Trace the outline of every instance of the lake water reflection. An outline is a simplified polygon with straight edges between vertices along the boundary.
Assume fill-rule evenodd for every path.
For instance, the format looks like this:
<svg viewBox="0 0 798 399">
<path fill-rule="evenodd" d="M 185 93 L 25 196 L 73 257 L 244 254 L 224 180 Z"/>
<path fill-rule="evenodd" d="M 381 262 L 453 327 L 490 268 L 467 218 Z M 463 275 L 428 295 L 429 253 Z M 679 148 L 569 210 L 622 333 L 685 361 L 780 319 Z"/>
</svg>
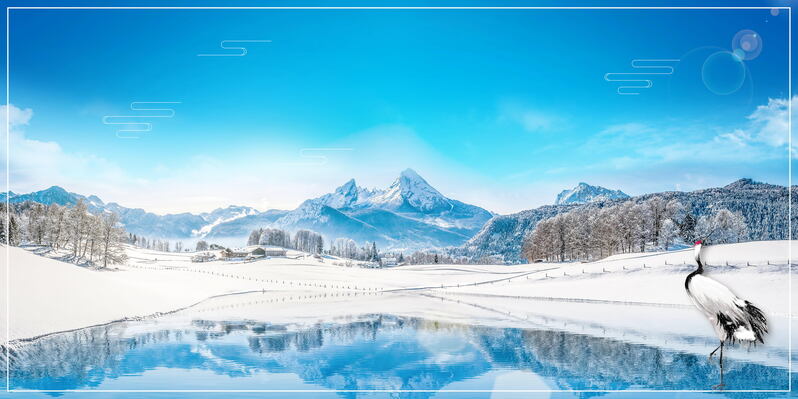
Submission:
<svg viewBox="0 0 798 399">
<path fill-rule="evenodd" d="M 10 384 L 12 389 L 197 389 L 364 390 L 517 389 L 610 390 L 637 389 L 674 390 L 706 390 L 719 381 L 718 363 L 709 363 L 705 356 L 626 342 L 622 340 L 544 329 L 502 328 L 441 322 L 427 319 L 387 314 L 364 314 L 337 321 L 302 326 L 254 320 L 219 321 L 186 316 L 114 324 L 50 336 L 31 342 L 12 354 Z M 726 389 L 787 389 L 787 369 L 737 360 L 727 360 L 725 377 Z M 433 396 L 435 392 L 415 392 L 399 396 L 423 398 Z M 341 397 L 359 397 L 364 393 L 338 392 Z"/>
</svg>

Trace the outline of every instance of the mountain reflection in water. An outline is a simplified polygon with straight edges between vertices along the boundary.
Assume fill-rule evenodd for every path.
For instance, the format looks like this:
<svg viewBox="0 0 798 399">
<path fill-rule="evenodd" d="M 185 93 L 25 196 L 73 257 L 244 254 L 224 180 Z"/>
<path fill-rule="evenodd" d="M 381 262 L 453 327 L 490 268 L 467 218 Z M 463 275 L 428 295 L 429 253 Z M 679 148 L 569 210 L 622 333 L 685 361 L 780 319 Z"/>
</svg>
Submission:
<svg viewBox="0 0 798 399">
<path fill-rule="evenodd" d="M 631 389 L 705 390 L 718 382 L 718 363 L 709 363 L 706 357 L 611 339 L 551 330 L 489 327 L 437 322 L 426 319 L 377 314 L 354 317 L 338 323 L 321 323 L 311 326 L 279 325 L 254 321 L 214 321 L 197 319 L 127 322 L 69 332 L 39 339 L 23 346 L 11 354 L 11 389 L 147 389 L 176 370 L 182 371 L 181 378 L 169 379 L 167 389 L 196 389 L 197 385 L 214 389 L 439 390 L 459 382 L 472 381 L 468 389 L 502 389 L 484 376 L 495 371 L 521 371 L 529 374 L 529 382 L 514 385 L 512 389 L 614 390 Z M 725 378 L 727 389 L 787 389 L 787 369 L 727 359 Z M 417 392 L 411 397 L 430 397 L 431 392 Z M 355 398 L 359 393 L 340 393 Z"/>
</svg>

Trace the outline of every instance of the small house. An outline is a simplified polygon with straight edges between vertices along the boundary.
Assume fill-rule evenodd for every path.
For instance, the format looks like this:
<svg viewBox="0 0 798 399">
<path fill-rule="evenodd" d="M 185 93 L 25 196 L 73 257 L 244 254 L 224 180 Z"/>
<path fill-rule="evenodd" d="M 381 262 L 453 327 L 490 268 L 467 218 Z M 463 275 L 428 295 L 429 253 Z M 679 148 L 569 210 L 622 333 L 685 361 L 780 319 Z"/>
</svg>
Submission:
<svg viewBox="0 0 798 399">
<path fill-rule="evenodd" d="M 249 254 L 250 253 L 246 251 L 236 250 L 235 251 L 228 248 L 222 251 L 221 254 L 222 257 L 228 259 L 246 258 Z"/>
<path fill-rule="evenodd" d="M 398 264 L 398 260 L 397 258 L 389 257 L 385 257 L 387 258 L 382 258 L 382 264 L 384 267 L 388 267 L 397 266 Z"/>
<path fill-rule="evenodd" d="M 260 245 L 254 246 L 247 247 L 248 252 L 251 256 L 256 257 L 283 257 L 287 255 L 287 252 L 285 248 L 274 246 L 267 246 Z"/>
</svg>

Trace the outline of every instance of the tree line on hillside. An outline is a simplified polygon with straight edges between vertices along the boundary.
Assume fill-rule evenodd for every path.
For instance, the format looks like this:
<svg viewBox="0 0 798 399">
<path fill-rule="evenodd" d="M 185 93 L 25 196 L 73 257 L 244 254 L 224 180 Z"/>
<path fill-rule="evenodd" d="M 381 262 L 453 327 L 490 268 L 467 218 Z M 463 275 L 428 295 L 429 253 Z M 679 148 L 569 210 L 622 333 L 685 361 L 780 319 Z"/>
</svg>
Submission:
<svg viewBox="0 0 798 399">
<path fill-rule="evenodd" d="M 657 197 L 666 201 L 677 200 L 689 210 L 695 223 L 702 217 L 710 217 L 723 209 L 743 216 L 748 228 L 747 240 L 786 240 L 790 235 L 798 237 L 798 216 L 789 213 L 790 195 L 793 199 L 798 198 L 798 186 L 787 187 L 757 182 L 747 179 L 742 179 L 726 186 L 686 192 L 678 191 L 669 191 L 640 195 L 629 199 L 638 204 Z M 610 200 L 581 204 L 555 205 L 546 205 L 512 214 L 495 216 L 478 233 L 462 246 L 455 248 L 450 252 L 474 258 L 485 256 L 501 256 L 507 263 L 519 263 L 525 260 L 523 252 L 524 243 L 539 222 L 575 209 L 592 208 L 598 209 L 624 202 L 629 200 Z"/>
<path fill-rule="evenodd" d="M 379 263 L 381 256 L 375 242 L 368 242 L 362 246 L 358 246 L 356 242 L 348 238 L 339 238 L 331 241 L 329 249 L 325 250 L 323 235 L 310 230 L 298 230 L 292 235 L 289 231 L 277 228 L 258 228 L 251 232 L 247 241 L 247 245 L 270 245 L 293 249 L 314 254 L 328 254 L 354 260 L 370 261 Z"/>
<path fill-rule="evenodd" d="M 167 240 L 149 238 L 139 235 L 128 233 L 126 241 L 130 244 L 142 248 L 165 252 L 182 252 L 184 248 L 182 242 L 178 241 L 173 244 Z"/>
<path fill-rule="evenodd" d="M 314 254 L 320 254 L 324 253 L 324 240 L 321 234 L 308 230 L 299 230 L 292 236 L 289 231 L 273 228 L 260 228 L 252 231 L 248 237 L 247 245 L 270 245 L 293 249 Z"/>
<path fill-rule="evenodd" d="M 384 259 L 391 259 L 400 264 L 406 263 L 411 264 L 465 264 L 472 263 L 472 260 L 466 257 L 449 255 L 445 250 L 436 250 L 416 251 L 409 255 L 405 255 L 402 251 L 392 251 L 384 252 L 379 249 L 375 241 L 367 241 L 362 246 L 352 239 L 344 237 L 336 238 L 329 243 L 329 248 L 324 249 L 324 240 L 321 234 L 308 230 L 300 230 L 292 235 L 289 231 L 277 228 L 258 228 L 251 232 L 246 245 L 271 245 L 294 249 L 315 254 L 326 254 L 348 259 L 382 264 Z M 498 260 L 490 257 L 480 258 L 483 263 L 502 263 Z M 208 249 L 207 242 L 200 241 L 196 250 L 203 250 Z"/>
<path fill-rule="evenodd" d="M 95 214 L 89 213 L 85 202 L 81 200 L 71 208 L 54 204 L 48 205 L 32 202 L 13 204 L 7 208 L 7 203 L 0 204 L 0 240 L 11 245 L 30 244 L 47 246 L 55 250 L 68 250 L 70 260 L 77 263 L 84 262 L 104 267 L 113 264 L 123 263 L 127 258 L 122 245 L 128 236 L 120 226 L 118 214 L 110 212 Z"/>
<path fill-rule="evenodd" d="M 329 254 L 349 259 L 376 262 L 380 262 L 383 255 L 378 250 L 375 242 L 368 242 L 362 246 L 358 246 L 354 240 L 347 238 L 336 238 L 331 244 L 329 251 Z"/>
<path fill-rule="evenodd" d="M 649 249 L 668 249 L 677 243 L 691 243 L 698 239 L 713 243 L 726 243 L 746 241 L 749 236 L 748 227 L 742 214 L 723 209 L 696 218 L 692 212 L 675 199 L 667 200 L 660 197 L 653 197 L 641 203 L 631 200 L 604 207 L 589 207 L 577 208 L 540 221 L 523 242 L 522 251 L 524 257 L 531 261 L 542 259 L 549 261 L 592 260 L 620 253 L 643 252 Z"/>
</svg>

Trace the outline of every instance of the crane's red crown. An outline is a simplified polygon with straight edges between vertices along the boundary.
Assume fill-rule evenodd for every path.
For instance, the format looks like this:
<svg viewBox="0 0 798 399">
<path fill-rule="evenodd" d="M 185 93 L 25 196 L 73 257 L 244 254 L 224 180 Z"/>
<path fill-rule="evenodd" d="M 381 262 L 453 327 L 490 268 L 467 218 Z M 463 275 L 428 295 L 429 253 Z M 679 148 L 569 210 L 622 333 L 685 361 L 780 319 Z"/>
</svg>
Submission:
<svg viewBox="0 0 798 399">
<path fill-rule="evenodd" d="M 696 243 L 694 244 L 699 245 L 703 243 L 701 242 L 703 241 L 699 240 L 694 242 Z"/>
</svg>

